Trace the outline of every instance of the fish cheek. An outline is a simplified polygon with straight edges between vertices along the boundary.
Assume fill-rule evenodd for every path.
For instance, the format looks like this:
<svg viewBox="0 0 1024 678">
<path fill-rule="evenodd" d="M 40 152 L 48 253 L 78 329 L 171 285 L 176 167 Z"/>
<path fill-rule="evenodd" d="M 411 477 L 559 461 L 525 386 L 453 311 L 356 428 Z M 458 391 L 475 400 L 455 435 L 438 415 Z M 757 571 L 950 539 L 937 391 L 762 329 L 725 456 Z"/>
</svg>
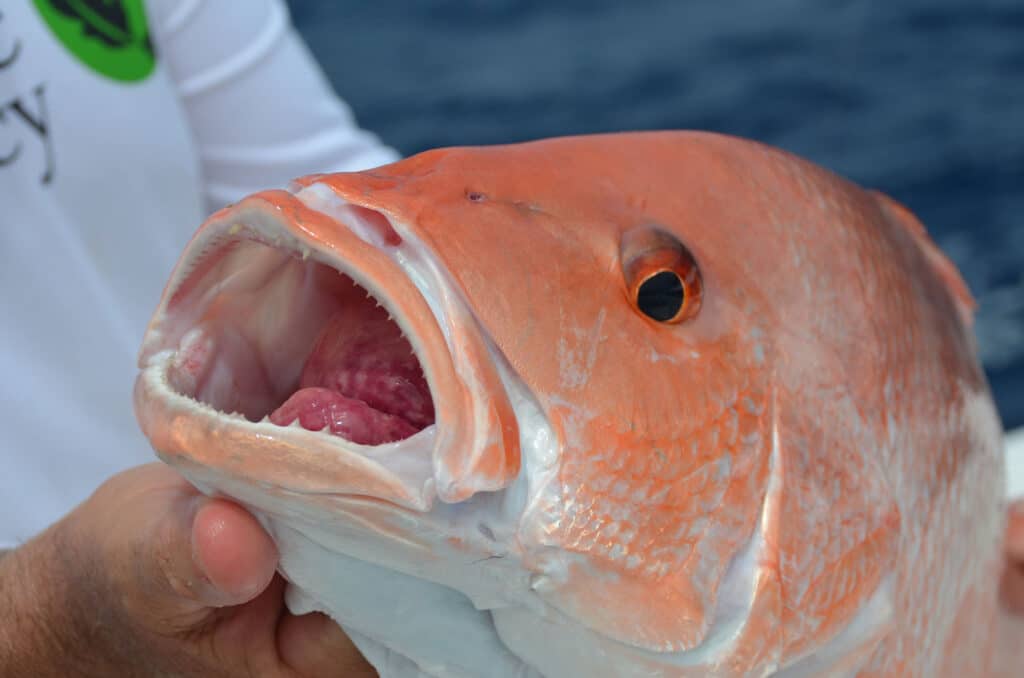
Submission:
<svg viewBox="0 0 1024 678">
<path fill-rule="evenodd" d="M 752 535 L 765 492 L 768 465 L 765 441 L 769 440 L 764 393 L 742 385 L 735 392 L 738 377 L 727 365 L 707 363 L 708 375 L 691 375 L 722 391 L 714 397 L 690 402 L 693 412 L 709 412 L 704 416 L 681 417 L 679 412 L 663 411 L 667 403 L 679 402 L 648 384 L 642 388 L 646 397 L 637 397 L 637 411 L 651 416 L 581 418 L 576 409 L 553 410 L 552 417 L 566 432 L 567 448 L 560 473 L 559 520 L 548 533 L 548 544 L 568 552 L 569 571 L 563 581 L 540 593 L 561 611 L 605 635 L 624 643 L 654 651 L 683 651 L 702 642 L 713 618 L 720 583 L 730 562 Z"/>
</svg>

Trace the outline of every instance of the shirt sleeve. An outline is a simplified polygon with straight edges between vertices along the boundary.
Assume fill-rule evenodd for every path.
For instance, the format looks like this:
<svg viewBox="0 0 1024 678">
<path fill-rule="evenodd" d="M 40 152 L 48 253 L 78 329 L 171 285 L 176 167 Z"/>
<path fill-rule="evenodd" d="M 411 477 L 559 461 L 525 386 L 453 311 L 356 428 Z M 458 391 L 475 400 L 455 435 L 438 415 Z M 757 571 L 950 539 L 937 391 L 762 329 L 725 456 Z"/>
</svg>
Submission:
<svg viewBox="0 0 1024 678">
<path fill-rule="evenodd" d="M 207 207 L 211 211 L 257 190 L 283 186 L 291 179 L 309 173 L 365 169 L 397 160 L 399 155 L 368 132 L 359 128 L 349 107 L 334 92 L 292 24 L 283 0 L 246 0 L 242 2 L 191 0 L 148 0 L 149 20 L 157 52 L 177 90 L 198 150 Z"/>
</svg>

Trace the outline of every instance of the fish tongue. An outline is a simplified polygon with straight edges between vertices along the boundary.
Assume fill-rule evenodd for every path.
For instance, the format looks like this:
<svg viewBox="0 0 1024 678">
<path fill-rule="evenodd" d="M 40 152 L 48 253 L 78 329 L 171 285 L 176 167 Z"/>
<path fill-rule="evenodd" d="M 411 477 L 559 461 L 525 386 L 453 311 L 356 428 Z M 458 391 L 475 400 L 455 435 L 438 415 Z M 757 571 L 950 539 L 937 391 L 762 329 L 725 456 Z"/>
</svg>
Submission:
<svg viewBox="0 0 1024 678">
<path fill-rule="evenodd" d="M 307 430 L 315 431 L 328 428 L 331 433 L 356 443 L 366 445 L 377 445 L 404 439 L 418 431 L 413 425 L 398 416 L 380 412 L 362 401 L 347 397 L 325 388 L 303 388 L 295 393 L 281 406 L 269 416 L 273 423 L 284 426 L 298 420 L 300 425 Z"/>
<path fill-rule="evenodd" d="M 327 428 L 333 433 L 360 444 L 378 444 L 402 439 L 433 423 L 434 413 L 429 389 L 411 346 L 384 310 L 368 299 L 338 311 L 323 328 L 303 369 L 298 390 L 270 415 L 271 422 L 284 426 L 298 419 L 303 427 L 312 430 Z"/>
</svg>

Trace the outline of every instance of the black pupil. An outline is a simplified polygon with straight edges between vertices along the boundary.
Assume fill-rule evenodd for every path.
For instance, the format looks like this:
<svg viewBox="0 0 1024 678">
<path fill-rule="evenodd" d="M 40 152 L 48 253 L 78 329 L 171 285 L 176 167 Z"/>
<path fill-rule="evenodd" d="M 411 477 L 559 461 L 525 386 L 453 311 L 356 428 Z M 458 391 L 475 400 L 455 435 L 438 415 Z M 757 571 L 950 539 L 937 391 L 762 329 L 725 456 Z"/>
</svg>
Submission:
<svg viewBox="0 0 1024 678">
<path fill-rule="evenodd" d="M 637 304 L 639 309 L 648 316 L 659 321 L 666 321 L 675 317 L 683 305 L 685 294 L 681 279 L 677 274 L 671 271 L 662 271 L 643 281 L 637 293 Z"/>
</svg>

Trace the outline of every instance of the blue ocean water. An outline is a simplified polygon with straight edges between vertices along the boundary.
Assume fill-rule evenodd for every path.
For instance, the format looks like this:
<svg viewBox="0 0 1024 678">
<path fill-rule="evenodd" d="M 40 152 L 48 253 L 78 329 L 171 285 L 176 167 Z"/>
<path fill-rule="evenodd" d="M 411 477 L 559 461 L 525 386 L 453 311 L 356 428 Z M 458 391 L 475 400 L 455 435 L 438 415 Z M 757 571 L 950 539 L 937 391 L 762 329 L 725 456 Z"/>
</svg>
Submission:
<svg viewBox="0 0 1024 678">
<path fill-rule="evenodd" d="M 741 135 L 786 148 L 869 187 L 879 188 L 912 208 L 962 271 L 979 302 L 976 328 L 984 363 L 1006 425 L 1024 426 L 1024 3 L 1020 0 L 771 0 L 290 0 L 294 20 L 340 94 L 352 105 L 360 122 L 406 154 L 442 145 L 501 143 L 558 135 L 632 129 L 695 128 Z"/>
</svg>

